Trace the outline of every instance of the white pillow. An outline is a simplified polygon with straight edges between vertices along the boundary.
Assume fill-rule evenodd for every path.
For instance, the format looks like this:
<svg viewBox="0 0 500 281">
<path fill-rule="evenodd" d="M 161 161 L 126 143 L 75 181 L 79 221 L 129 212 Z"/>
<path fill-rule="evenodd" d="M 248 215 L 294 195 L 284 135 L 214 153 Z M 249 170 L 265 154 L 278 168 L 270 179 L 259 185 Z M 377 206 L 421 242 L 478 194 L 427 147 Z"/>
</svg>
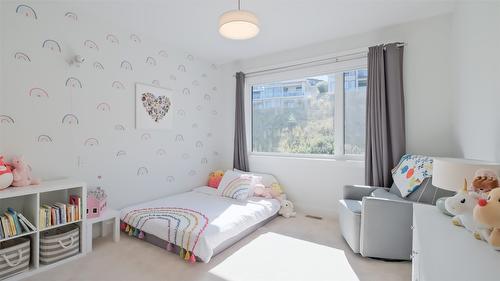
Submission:
<svg viewBox="0 0 500 281">
<path fill-rule="evenodd" d="M 217 196 L 218 194 L 217 189 L 207 186 L 202 186 L 194 188 L 191 190 L 198 193 L 200 193 L 208 195 Z"/>
<path fill-rule="evenodd" d="M 252 174 L 247 174 L 229 170 L 225 172 L 217 190 L 219 195 L 225 197 L 232 198 L 240 201 L 244 201 L 253 195 L 254 187 L 257 183 L 261 182 L 262 178 L 255 176 Z"/>
<path fill-rule="evenodd" d="M 262 177 L 262 184 L 266 187 L 270 187 L 273 183 L 277 183 L 279 184 L 278 180 L 272 175 L 270 174 L 256 173 L 250 172 L 246 172 L 236 169 L 232 169 L 236 172 L 238 172 L 244 174 L 253 174 L 253 175 Z"/>
</svg>

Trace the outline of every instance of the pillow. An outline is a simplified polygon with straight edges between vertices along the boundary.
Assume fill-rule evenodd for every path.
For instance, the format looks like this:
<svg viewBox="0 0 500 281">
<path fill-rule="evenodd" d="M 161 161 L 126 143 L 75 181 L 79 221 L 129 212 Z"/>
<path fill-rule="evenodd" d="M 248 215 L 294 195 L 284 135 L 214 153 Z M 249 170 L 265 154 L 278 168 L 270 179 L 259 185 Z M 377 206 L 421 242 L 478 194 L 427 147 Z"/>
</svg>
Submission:
<svg viewBox="0 0 500 281">
<path fill-rule="evenodd" d="M 236 169 L 233 169 L 233 171 L 238 172 L 244 174 L 253 174 L 253 175 L 262 177 L 262 184 L 266 187 L 271 187 L 274 183 L 278 183 L 279 184 L 278 180 L 272 175 L 270 174 L 259 173 L 247 172 Z"/>
<path fill-rule="evenodd" d="M 218 194 L 217 190 L 211 187 L 207 186 L 200 186 L 202 187 L 197 187 L 192 189 L 192 191 L 199 193 L 200 193 L 213 196 L 218 196 Z"/>
<path fill-rule="evenodd" d="M 219 185 L 218 192 L 220 196 L 226 197 L 234 199 L 241 201 L 245 201 L 245 200 L 253 195 L 254 186 L 262 181 L 262 177 L 255 176 L 252 174 L 247 174 L 241 173 L 234 171 L 229 170 L 225 172 L 225 173 Z"/>
<path fill-rule="evenodd" d="M 432 177 L 424 179 L 419 188 L 415 191 L 409 194 L 406 198 L 406 200 L 415 202 L 435 205 L 438 198 L 445 197 L 450 197 L 456 194 L 455 192 L 442 189 L 432 185 Z M 401 196 L 398 188 L 394 183 L 391 187 L 390 192 L 398 196 Z"/>
<path fill-rule="evenodd" d="M 410 155 L 408 154 L 403 156 L 398 164 L 392 171 L 392 176 L 395 184 L 399 190 L 403 198 L 407 196 L 411 193 L 419 188 L 424 179 L 432 175 L 433 159 L 430 157 L 418 155 Z"/>
<path fill-rule="evenodd" d="M 213 188 L 217 189 L 224 174 L 224 172 L 220 170 L 218 170 L 209 174 L 208 186 Z"/>
</svg>

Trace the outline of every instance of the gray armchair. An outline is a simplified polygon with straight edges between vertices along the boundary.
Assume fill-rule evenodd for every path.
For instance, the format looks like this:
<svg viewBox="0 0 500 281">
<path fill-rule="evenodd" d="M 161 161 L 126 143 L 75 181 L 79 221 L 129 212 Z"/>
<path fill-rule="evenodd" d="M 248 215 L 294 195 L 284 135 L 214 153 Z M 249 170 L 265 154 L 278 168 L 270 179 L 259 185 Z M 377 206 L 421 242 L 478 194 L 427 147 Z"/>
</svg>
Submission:
<svg viewBox="0 0 500 281">
<path fill-rule="evenodd" d="M 345 185 L 343 192 L 343 200 L 339 200 L 339 221 L 342 235 L 354 252 L 366 257 L 372 257 L 397 260 L 410 260 L 412 245 L 412 203 L 434 204 L 439 197 L 451 196 L 455 193 L 432 186 L 430 177 L 423 182 L 421 187 L 407 197 L 402 198 L 398 189 L 394 185 L 390 188 L 374 187 L 358 185 Z"/>
</svg>

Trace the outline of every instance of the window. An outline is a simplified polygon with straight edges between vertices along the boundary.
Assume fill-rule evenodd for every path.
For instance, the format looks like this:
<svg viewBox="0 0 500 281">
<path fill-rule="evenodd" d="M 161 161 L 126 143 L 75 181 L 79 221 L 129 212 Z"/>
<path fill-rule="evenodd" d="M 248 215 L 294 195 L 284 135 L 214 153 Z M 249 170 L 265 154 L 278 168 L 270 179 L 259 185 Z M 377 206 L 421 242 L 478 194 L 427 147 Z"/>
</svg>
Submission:
<svg viewBox="0 0 500 281">
<path fill-rule="evenodd" d="M 359 156 L 364 155 L 367 72 L 366 65 L 346 70 L 289 80 L 285 79 L 273 82 L 253 83 L 247 88 L 250 92 L 252 109 L 251 114 L 252 125 L 251 139 L 252 153 L 262 153 L 297 154 L 316 156 L 342 156 L 346 155 Z"/>
</svg>

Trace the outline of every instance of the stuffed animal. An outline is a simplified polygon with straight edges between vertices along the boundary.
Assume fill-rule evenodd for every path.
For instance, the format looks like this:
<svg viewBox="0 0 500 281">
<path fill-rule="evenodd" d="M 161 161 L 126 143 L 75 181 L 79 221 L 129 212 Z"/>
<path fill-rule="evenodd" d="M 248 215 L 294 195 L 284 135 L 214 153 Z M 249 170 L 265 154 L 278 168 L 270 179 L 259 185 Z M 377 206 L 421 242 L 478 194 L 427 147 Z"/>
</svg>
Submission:
<svg viewBox="0 0 500 281">
<path fill-rule="evenodd" d="M 14 157 L 11 164 L 12 168 L 13 178 L 12 186 L 16 187 L 32 185 L 40 184 L 41 181 L 38 179 L 34 179 L 32 178 L 30 169 L 22 157 Z"/>
<path fill-rule="evenodd" d="M 472 184 L 474 191 L 482 193 L 487 193 L 491 191 L 491 190 L 500 186 L 497 174 L 494 171 L 486 169 L 478 169 L 475 173 L 474 178 Z"/>
<path fill-rule="evenodd" d="M 273 183 L 270 187 L 266 187 L 262 184 L 256 184 L 254 188 L 254 195 L 256 196 L 268 198 L 268 199 L 272 198 L 277 199 L 281 202 L 281 201 L 286 200 L 286 196 L 283 192 L 281 186 L 277 183 Z"/>
<path fill-rule="evenodd" d="M 465 227 L 469 231 L 473 233 L 475 238 L 479 240 L 483 240 L 479 226 L 473 218 L 473 210 L 477 203 L 480 198 L 481 198 L 479 194 L 475 192 L 467 192 L 467 182 L 468 181 L 464 180 L 464 186 L 457 194 L 452 197 L 447 198 L 445 202 L 445 207 L 447 211 L 454 215 L 451 222 L 457 226 Z"/>
<path fill-rule="evenodd" d="M 294 206 L 292 202 L 288 200 L 283 200 L 281 203 L 281 207 L 278 213 L 284 217 L 287 218 L 293 217 L 297 214 L 296 213 L 294 210 Z"/>
<path fill-rule="evenodd" d="M 9 165 L 3 162 L 3 156 L 0 156 L 0 190 L 4 189 L 8 187 L 12 184 L 13 180 L 13 175 Z"/>
<path fill-rule="evenodd" d="M 500 250 L 500 188 L 496 188 L 491 191 L 490 192 L 487 199 L 480 199 L 477 206 L 473 209 L 473 216 L 475 220 L 480 223 L 488 226 L 492 228 L 484 231 L 485 240 L 496 250 Z"/>
<path fill-rule="evenodd" d="M 224 175 L 224 172 L 220 170 L 218 170 L 209 174 L 208 186 L 217 189 Z"/>
</svg>

